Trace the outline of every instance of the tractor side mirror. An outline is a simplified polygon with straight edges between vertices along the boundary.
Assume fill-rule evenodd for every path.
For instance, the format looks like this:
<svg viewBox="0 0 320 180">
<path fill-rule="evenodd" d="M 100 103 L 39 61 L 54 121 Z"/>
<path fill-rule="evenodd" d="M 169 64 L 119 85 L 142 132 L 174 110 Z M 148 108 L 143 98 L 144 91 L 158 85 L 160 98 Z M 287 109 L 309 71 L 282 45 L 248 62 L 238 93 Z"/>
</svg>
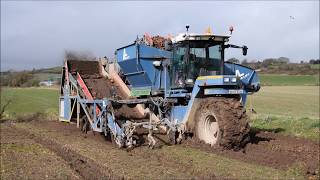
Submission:
<svg viewBox="0 0 320 180">
<path fill-rule="evenodd" d="M 248 50 L 247 46 L 243 46 L 242 48 L 242 52 L 245 57 L 247 54 L 247 50 Z"/>
</svg>

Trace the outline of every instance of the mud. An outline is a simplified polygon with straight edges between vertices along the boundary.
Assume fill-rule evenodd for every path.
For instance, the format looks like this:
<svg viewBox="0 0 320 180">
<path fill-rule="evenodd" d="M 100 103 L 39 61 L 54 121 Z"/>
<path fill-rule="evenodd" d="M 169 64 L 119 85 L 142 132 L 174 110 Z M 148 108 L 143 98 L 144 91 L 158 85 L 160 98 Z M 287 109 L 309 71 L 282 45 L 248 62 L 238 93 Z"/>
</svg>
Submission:
<svg viewBox="0 0 320 180">
<path fill-rule="evenodd" d="M 46 123 L 40 122 L 28 122 L 28 127 L 32 127 L 33 129 L 17 127 L 19 133 L 28 134 L 32 134 L 33 138 L 39 143 L 55 152 L 69 163 L 71 167 L 80 174 L 82 178 L 87 179 L 160 179 L 216 179 L 214 172 L 210 171 L 205 173 L 199 172 L 191 165 L 182 164 L 178 159 L 172 159 L 169 154 L 163 154 L 154 150 L 150 149 L 146 146 L 142 146 L 128 151 L 125 149 L 119 149 L 105 139 L 102 134 L 89 132 L 88 134 L 81 133 L 79 129 L 76 128 L 74 124 L 67 124 L 60 122 L 51 121 Z M 185 172 L 189 170 L 191 172 Z"/>
<path fill-rule="evenodd" d="M 252 164 L 264 166 L 286 171 L 296 165 L 302 166 L 306 178 L 315 179 L 319 179 L 319 143 L 306 139 L 288 136 L 284 136 L 274 132 L 267 132 L 270 130 L 260 130 L 254 129 L 250 131 L 251 142 L 247 144 L 243 151 L 235 151 L 211 147 L 196 140 L 191 138 L 184 140 L 181 145 L 174 145 L 185 148 L 194 149 L 223 156 L 229 158 Z M 183 164 L 179 165 L 181 162 L 167 154 L 160 153 L 159 149 L 170 145 L 167 139 L 162 135 L 155 135 L 158 142 L 155 150 L 148 149 L 145 145 L 145 141 L 141 141 L 141 146 L 127 152 L 127 155 L 120 152 L 124 150 L 115 151 L 112 147 L 116 148 L 101 135 L 97 133 L 93 136 L 91 131 L 87 134 L 80 133 L 80 130 L 75 127 L 75 125 L 58 122 L 27 122 L 32 125 L 33 129 L 38 129 L 45 132 L 55 132 L 66 138 L 66 143 L 73 138 L 75 142 L 81 139 L 92 143 L 87 146 L 97 148 L 97 152 L 107 152 L 109 158 L 114 157 L 121 158 L 112 153 L 122 154 L 122 161 L 117 161 L 117 163 L 125 163 L 125 161 L 131 159 L 131 165 L 125 164 L 117 165 L 120 166 L 130 166 L 129 169 L 134 167 L 136 162 L 144 161 L 151 161 L 159 165 L 149 168 L 177 168 L 176 173 L 183 171 L 188 171 L 189 168 L 194 168 L 193 164 Z M 104 169 L 104 173 L 108 172 L 108 174 L 103 174 L 100 163 L 93 159 L 92 161 L 72 150 L 54 142 L 51 136 L 36 137 L 36 141 L 55 152 L 69 163 L 72 168 L 84 174 L 80 176 L 86 178 L 86 174 L 91 172 L 85 172 L 87 168 L 103 177 L 116 177 L 112 174 L 114 169 Z M 206 173 L 198 172 L 203 176 L 198 176 L 199 179 L 207 177 L 214 178 L 214 172 Z M 192 177 L 196 177 L 197 172 L 195 168 L 192 173 Z M 87 151 L 84 146 L 82 151 Z M 100 159 L 104 162 L 106 160 Z M 99 144 L 98 146 L 93 144 Z M 78 146 L 80 149 L 82 146 Z M 99 150 L 104 149 L 103 151 Z"/>
<path fill-rule="evenodd" d="M 302 165 L 306 177 L 313 179 L 319 178 L 319 173 L 320 159 L 319 154 L 320 152 L 319 147 L 319 143 L 311 140 L 289 136 L 280 135 L 274 132 L 270 132 L 267 130 L 251 129 L 250 133 L 250 137 L 251 141 L 245 147 L 242 151 L 238 151 L 228 150 L 221 148 L 214 148 L 197 140 L 193 139 L 189 139 L 183 143 L 183 146 L 195 148 L 200 149 L 204 151 L 213 153 L 221 155 L 246 162 L 253 163 L 278 169 L 286 169 L 298 164 Z"/>
<path fill-rule="evenodd" d="M 39 136 L 28 131 L 23 130 L 19 129 L 15 129 L 15 131 L 25 135 L 32 138 L 35 142 L 40 144 L 46 148 L 50 150 L 60 157 L 65 160 L 72 169 L 84 179 L 119 179 L 123 178 L 112 174 L 110 170 L 109 170 L 105 167 L 103 167 L 92 160 L 88 158 L 83 156 L 76 152 L 66 147 L 62 146 L 54 141 L 50 139 L 43 137 Z M 14 128 L 14 125 L 10 127 Z"/>
<path fill-rule="evenodd" d="M 45 139 L 38 136 L 37 135 L 36 140 L 36 141 L 53 151 L 61 157 L 66 161 L 70 163 L 68 164 L 85 179 L 120 179 L 122 178 L 111 174 L 111 171 L 101 166 L 94 161 L 85 157 L 74 151 L 73 150 L 61 147 L 60 145 L 51 140 Z"/>
<path fill-rule="evenodd" d="M 69 164 L 64 159 L 57 155 L 49 149 L 43 146 L 35 141 L 35 136 L 29 133 L 25 133 L 24 131 L 19 131 L 8 122 L 1 124 L 0 130 L 1 134 L 1 168 L 0 179 L 73 179 L 83 179 L 77 172 L 70 168 Z"/>
</svg>

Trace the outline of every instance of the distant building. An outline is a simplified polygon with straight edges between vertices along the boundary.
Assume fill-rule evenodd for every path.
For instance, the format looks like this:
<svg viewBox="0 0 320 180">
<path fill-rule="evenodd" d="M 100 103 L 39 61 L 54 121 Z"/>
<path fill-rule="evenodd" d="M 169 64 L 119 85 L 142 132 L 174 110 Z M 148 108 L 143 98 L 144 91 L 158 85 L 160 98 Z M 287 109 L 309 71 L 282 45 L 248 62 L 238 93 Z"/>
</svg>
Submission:
<svg viewBox="0 0 320 180">
<path fill-rule="evenodd" d="M 55 83 L 53 81 L 49 80 L 45 81 L 43 81 L 39 82 L 39 86 L 51 86 Z"/>
</svg>

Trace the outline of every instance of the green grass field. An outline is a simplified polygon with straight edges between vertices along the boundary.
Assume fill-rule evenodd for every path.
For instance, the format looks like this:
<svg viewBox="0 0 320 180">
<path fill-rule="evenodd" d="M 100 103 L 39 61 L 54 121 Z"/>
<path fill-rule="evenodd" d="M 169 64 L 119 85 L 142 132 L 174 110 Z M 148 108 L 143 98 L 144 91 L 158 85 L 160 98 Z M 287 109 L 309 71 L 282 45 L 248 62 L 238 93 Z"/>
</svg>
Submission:
<svg viewBox="0 0 320 180">
<path fill-rule="evenodd" d="M 57 89 L 41 88 L 1 88 L 1 108 L 6 102 L 6 101 L 10 100 L 12 101 L 6 109 L 5 114 L 5 118 L 17 118 L 15 117 L 20 116 L 37 113 L 52 114 L 58 114 L 58 99 L 59 93 Z"/>
<path fill-rule="evenodd" d="M 276 75 L 270 74 L 261 74 L 259 75 L 261 83 L 261 84 L 265 86 L 306 86 L 304 85 L 312 86 L 319 85 L 319 74 L 317 75 L 284 75 L 274 74 Z"/>
<path fill-rule="evenodd" d="M 267 129 L 281 129 L 282 133 L 305 137 L 313 139 L 319 138 L 319 130 L 320 126 L 319 119 L 319 90 L 320 86 L 263 86 L 259 92 L 249 97 L 247 105 L 248 110 L 252 106 L 257 113 L 255 114 L 248 112 L 251 120 L 251 126 L 253 127 Z M 59 94 L 57 89 L 33 88 L 3 88 L 1 94 L 1 107 L 10 98 L 12 102 L 5 111 L 5 118 L 17 118 L 15 117 L 31 114 L 37 112 L 54 116 L 58 116 L 58 98 Z"/>
<path fill-rule="evenodd" d="M 319 86 L 265 86 L 257 93 L 249 97 L 247 107 L 249 110 L 252 106 L 257 113 L 255 114 L 248 112 L 251 117 L 251 125 L 254 127 L 266 129 L 281 129 L 283 133 L 315 139 L 319 139 L 319 130 L 320 126 L 319 117 Z"/>
<path fill-rule="evenodd" d="M 320 64 L 312 64 L 311 67 L 311 69 L 315 69 L 320 70 Z"/>
</svg>

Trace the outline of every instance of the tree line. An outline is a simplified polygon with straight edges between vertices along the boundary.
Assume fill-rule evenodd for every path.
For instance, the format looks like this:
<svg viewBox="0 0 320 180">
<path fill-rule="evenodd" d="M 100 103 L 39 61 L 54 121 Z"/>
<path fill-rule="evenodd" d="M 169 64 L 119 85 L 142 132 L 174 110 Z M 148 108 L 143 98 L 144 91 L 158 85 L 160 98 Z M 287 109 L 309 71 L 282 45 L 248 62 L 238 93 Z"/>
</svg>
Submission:
<svg viewBox="0 0 320 180">
<path fill-rule="evenodd" d="M 0 81 L 1 86 L 20 87 L 28 87 L 39 86 L 39 82 L 40 82 L 35 76 L 34 70 L 32 71 L 13 72 L 9 72 L 11 71 L 1 73 L 1 83 Z"/>
<path fill-rule="evenodd" d="M 259 59 L 258 61 L 256 60 L 249 61 L 246 59 L 245 59 L 241 61 L 238 59 L 233 57 L 233 58 L 228 59 L 227 62 L 235 63 L 237 64 L 241 64 L 245 65 L 246 64 L 255 63 L 267 65 L 275 65 L 284 64 L 288 64 L 290 63 L 290 59 L 286 57 L 272 58 L 268 58 L 261 61 Z M 300 61 L 300 64 L 320 64 L 320 59 L 311 59 L 308 61 Z"/>
<path fill-rule="evenodd" d="M 273 74 L 282 74 L 301 75 L 312 75 L 319 74 L 320 72 L 320 66 L 316 66 L 320 64 L 320 60 L 318 59 L 314 60 L 314 59 L 309 60 L 308 62 L 300 61 L 300 63 L 290 63 L 290 59 L 286 57 L 281 57 L 277 58 L 268 58 L 261 61 L 257 61 L 255 60 L 249 61 L 246 59 L 240 62 L 240 60 L 235 58 L 231 58 L 226 61 L 247 66 L 254 69 L 259 70 L 260 73 Z"/>
</svg>

